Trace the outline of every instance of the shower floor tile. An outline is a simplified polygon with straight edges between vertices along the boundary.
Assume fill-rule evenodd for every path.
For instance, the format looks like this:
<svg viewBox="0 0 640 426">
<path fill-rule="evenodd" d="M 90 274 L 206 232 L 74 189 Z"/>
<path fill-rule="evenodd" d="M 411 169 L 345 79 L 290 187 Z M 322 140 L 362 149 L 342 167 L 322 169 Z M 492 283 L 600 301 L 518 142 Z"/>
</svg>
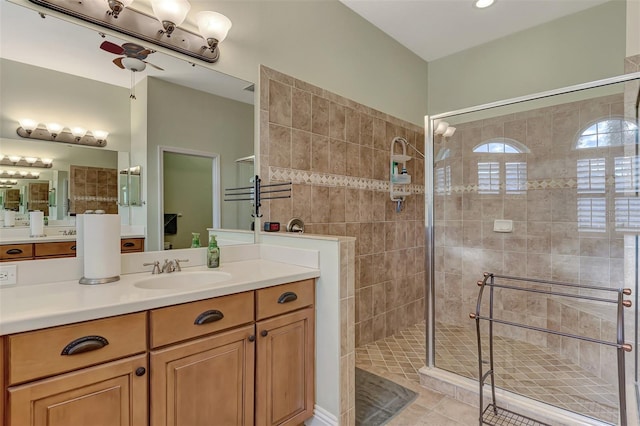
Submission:
<svg viewBox="0 0 640 426">
<path fill-rule="evenodd" d="M 556 354 L 531 344 L 503 337 L 496 337 L 494 359 L 496 370 L 496 384 L 501 388 L 614 424 L 618 417 L 618 404 L 617 387 L 609 383 Z M 411 382 L 419 383 L 418 370 L 425 365 L 426 354 L 425 345 L 426 340 L 425 323 L 420 323 L 400 331 L 396 334 L 356 349 L 356 366 L 384 371 Z M 462 327 L 438 323 L 436 334 L 436 367 L 477 380 L 478 370 L 477 347 L 475 332 Z M 488 349 L 483 349 L 483 353 L 488 354 Z"/>
</svg>

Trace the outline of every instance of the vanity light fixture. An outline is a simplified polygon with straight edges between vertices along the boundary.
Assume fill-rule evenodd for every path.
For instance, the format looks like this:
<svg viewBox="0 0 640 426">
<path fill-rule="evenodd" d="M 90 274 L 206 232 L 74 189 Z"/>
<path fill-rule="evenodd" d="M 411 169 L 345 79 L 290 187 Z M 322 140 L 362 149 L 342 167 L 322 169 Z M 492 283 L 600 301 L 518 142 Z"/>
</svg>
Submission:
<svg viewBox="0 0 640 426">
<path fill-rule="evenodd" d="M 33 157 L 27 157 L 12 155 L 8 156 L 4 156 L 0 155 L 0 165 L 9 166 L 14 166 L 34 168 L 50 168 L 53 166 L 52 159 L 44 159 Z M 10 176 L 14 176 L 17 172 L 13 170 L 1 172 Z"/>
<path fill-rule="evenodd" d="M 447 138 L 452 136 L 455 132 L 456 128 L 452 126 L 450 126 L 448 122 L 443 121 L 441 121 L 436 124 L 434 131 L 434 135 L 442 135 L 442 137 Z"/>
<path fill-rule="evenodd" d="M 9 179 L 15 178 L 24 179 L 39 179 L 40 172 L 23 171 L 15 172 L 11 173 L 7 171 L 0 171 L 0 178 Z"/>
<path fill-rule="evenodd" d="M 200 34 L 180 27 L 183 22 L 187 17 L 191 6 L 188 0 L 150 0 L 154 16 L 148 14 L 131 7 L 133 0 L 80 1 L 58 0 L 29 0 L 30 2 L 121 33 L 140 39 L 209 63 L 215 63 L 219 58 L 219 45 L 225 38 L 231 26 L 231 22 L 227 17 L 216 12 L 200 12 L 195 14 Z M 108 7 L 105 12 L 105 2 Z"/>
<path fill-rule="evenodd" d="M 24 138 L 27 138 L 75 144 L 98 147 L 106 147 L 108 132 L 101 130 L 88 131 L 80 127 L 73 127 L 69 129 L 62 125 L 57 123 L 49 123 L 44 126 L 30 119 L 22 119 L 17 130 L 18 135 Z M 27 124 L 28 128 L 24 128 L 23 124 Z"/>
<path fill-rule="evenodd" d="M 0 179 L 0 184 L 5 185 L 16 185 L 18 183 L 17 180 L 14 180 Z"/>
</svg>

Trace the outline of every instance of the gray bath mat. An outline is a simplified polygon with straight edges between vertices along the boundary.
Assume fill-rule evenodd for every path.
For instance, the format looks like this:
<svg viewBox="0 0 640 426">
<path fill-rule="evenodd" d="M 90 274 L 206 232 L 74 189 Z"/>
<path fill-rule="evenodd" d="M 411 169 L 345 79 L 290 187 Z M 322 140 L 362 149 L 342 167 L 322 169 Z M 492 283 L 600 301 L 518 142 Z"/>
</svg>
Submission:
<svg viewBox="0 0 640 426">
<path fill-rule="evenodd" d="M 397 414 L 417 397 L 417 393 L 389 380 L 373 374 L 359 368 L 355 368 L 355 399 L 356 421 L 356 426 L 376 426 L 383 425 Z"/>
</svg>

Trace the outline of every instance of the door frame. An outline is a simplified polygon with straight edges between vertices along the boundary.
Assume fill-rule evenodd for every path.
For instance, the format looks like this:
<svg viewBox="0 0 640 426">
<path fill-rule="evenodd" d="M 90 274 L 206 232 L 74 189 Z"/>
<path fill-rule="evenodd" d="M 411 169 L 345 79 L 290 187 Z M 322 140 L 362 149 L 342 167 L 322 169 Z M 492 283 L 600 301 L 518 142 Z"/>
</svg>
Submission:
<svg viewBox="0 0 640 426">
<path fill-rule="evenodd" d="M 161 245 L 164 240 L 164 153 L 170 153 L 202 157 L 211 159 L 212 183 L 213 192 L 212 197 L 212 228 L 219 228 L 221 221 L 220 172 L 220 158 L 219 154 L 203 151 L 182 148 L 169 146 L 158 146 L 158 193 L 159 207 L 157 217 L 158 231 L 159 241 Z"/>
</svg>

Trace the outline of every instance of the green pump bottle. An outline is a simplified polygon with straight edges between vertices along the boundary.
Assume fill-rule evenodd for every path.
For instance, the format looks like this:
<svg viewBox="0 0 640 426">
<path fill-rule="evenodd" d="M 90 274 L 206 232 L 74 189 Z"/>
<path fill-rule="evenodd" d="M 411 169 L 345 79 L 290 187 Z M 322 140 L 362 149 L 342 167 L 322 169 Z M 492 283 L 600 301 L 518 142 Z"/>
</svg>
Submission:
<svg viewBox="0 0 640 426">
<path fill-rule="evenodd" d="M 219 267 L 220 261 L 220 250 L 217 244 L 216 237 L 215 235 L 210 235 L 208 247 L 207 252 L 207 264 L 208 268 L 215 268 Z"/>
</svg>

